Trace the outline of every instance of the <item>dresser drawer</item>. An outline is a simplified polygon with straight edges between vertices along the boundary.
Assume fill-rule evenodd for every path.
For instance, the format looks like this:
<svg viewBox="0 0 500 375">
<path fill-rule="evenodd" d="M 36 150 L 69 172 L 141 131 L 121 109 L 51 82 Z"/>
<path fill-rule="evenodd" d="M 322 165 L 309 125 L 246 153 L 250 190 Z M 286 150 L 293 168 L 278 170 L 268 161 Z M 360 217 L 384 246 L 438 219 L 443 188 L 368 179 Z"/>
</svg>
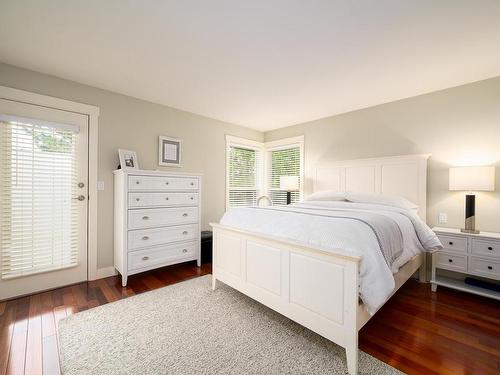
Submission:
<svg viewBox="0 0 500 375">
<path fill-rule="evenodd" d="M 483 239 L 479 239 L 473 238 L 472 241 L 472 247 L 471 245 L 472 253 L 474 254 L 493 257 L 500 257 L 500 241 L 496 241 Z"/>
<path fill-rule="evenodd" d="M 442 244 L 445 251 L 458 252 L 462 252 L 466 253 L 467 251 L 467 238 L 465 237 L 452 236 L 437 234 L 438 237 Z"/>
<path fill-rule="evenodd" d="M 132 175 L 128 177 L 128 184 L 129 190 L 133 191 L 142 190 L 194 190 L 198 189 L 198 178 L 182 177 L 144 176 L 136 176 Z"/>
<path fill-rule="evenodd" d="M 131 271 L 153 266 L 158 266 L 169 262 L 178 260 L 180 261 L 184 258 L 191 258 L 196 255 L 198 244 L 197 242 L 191 242 L 187 243 L 182 243 L 158 247 L 151 249 L 140 250 L 128 253 L 128 270 Z"/>
<path fill-rule="evenodd" d="M 198 239 L 200 235 L 198 225 L 180 225 L 180 226 L 149 229 L 135 230 L 128 232 L 128 251 L 132 250 L 152 246 L 187 240 L 193 240 Z"/>
<path fill-rule="evenodd" d="M 178 193 L 172 192 L 158 193 L 136 192 L 128 194 L 128 204 L 129 208 L 151 207 L 168 206 L 179 206 L 198 205 L 198 192 L 186 193 Z"/>
<path fill-rule="evenodd" d="M 154 208 L 146 209 L 128 210 L 128 230 L 147 228 L 169 225 L 176 225 L 192 223 L 196 223 L 199 219 L 198 214 L 198 207 L 184 207 L 182 208 Z"/>
<path fill-rule="evenodd" d="M 436 261 L 436 266 L 439 268 L 445 269 L 462 272 L 467 272 L 467 255 L 461 255 L 439 252 L 435 254 L 437 258 Z"/>
<path fill-rule="evenodd" d="M 484 259 L 472 256 L 469 263 L 469 272 L 477 275 L 495 279 L 500 280 L 500 261 Z"/>
</svg>

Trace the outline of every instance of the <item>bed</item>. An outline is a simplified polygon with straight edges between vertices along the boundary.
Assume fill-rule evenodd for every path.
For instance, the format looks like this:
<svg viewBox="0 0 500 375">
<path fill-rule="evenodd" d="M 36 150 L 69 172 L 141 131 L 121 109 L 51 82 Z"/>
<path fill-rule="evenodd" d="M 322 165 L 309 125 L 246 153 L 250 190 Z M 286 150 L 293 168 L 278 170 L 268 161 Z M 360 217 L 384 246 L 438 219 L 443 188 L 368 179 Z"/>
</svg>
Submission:
<svg viewBox="0 0 500 375">
<path fill-rule="evenodd" d="M 428 155 L 405 155 L 392 157 L 344 161 L 317 166 L 313 180 L 313 196 L 323 196 L 319 192 L 328 191 L 328 199 L 309 200 L 294 206 L 229 210 L 220 222 L 211 224 L 214 230 L 213 259 L 213 289 L 219 280 L 276 311 L 345 348 L 349 374 L 357 374 L 358 362 L 358 332 L 385 302 L 416 272 L 420 280 L 425 282 L 425 258 L 422 251 L 439 248 L 439 242 L 425 224 L 426 210 L 426 180 Z M 401 196 L 417 206 L 419 211 L 370 202 L 355 201 L 363 192 L 367 196 L 374 193 L 381 196 Z M 410 224 L 422 247 L 413 246 L 407 228 Z M 392 234 L 401 232 L 401 238 Z M 388 229 L 394 224 L 398 229 Z"/>
</svg>

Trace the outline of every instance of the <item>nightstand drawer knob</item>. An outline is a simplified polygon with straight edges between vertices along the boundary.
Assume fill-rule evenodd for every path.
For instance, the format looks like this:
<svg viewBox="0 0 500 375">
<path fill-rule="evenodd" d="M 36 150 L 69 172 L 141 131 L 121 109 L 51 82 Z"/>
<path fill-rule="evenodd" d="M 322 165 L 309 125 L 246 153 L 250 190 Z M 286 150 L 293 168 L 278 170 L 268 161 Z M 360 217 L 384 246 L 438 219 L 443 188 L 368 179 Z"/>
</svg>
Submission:
<svg viewBox="0 0 500 375">
<path fill-rule="evenodd" d="M 143 259 L 141 260 L 145 261 L 149 260 L 149 257 L 147 256 L 145 256 L 141 258 Z"/>
<path fill-rule="evenodd" d="M 492 251 L 493 249 L 494 248 L 490 246 L 489 245 L 488 250 Z"/>
<path fill-rule="evenodd" d="M 493 270 L 493 267 L 491 266 L 486 267 L 489 269 L 487 270 Z"/>
<path fill-rule="evenodd" d="M 140 201 L 140 198 L 136 198 L 136 201 Z"/>
<path fill-rule="evenodd" d="M 142 219 L 145 220 L 149 220 L 149 216 L 143 216 Z"/>
<path fill-rule="evenodd" d="M 187 235 L 189 233 L 187 231 L 183 231 L 182 233 L 183 235 Z"/>
<path fill-rule="evenodd" d="M 148 236 L 144 236 L 143 235 L 142 240 L 149 240 L 149 237 Z"/>
<path fill-rule="evenodd" d="M 452 259 L 448 259 L 448 260 L 451 264 L 453 261 Z"/>
<path fill-rule="evenodd" d="M 187 249 L 183 249 L 182 251 L 183 253 L 187 253 L 188 250 Z"/>
<path fill-rule="evenodd" d="M 451 245 L 455 244 L 451 241 L 449 243 L 449 245 L 453 246 Z"/>
<path fill-rule="evenodd" d="M 187 213 L 182 213 L 184 214 L 181 216 L 186 217 L 189 215 Z"/>
</svg>

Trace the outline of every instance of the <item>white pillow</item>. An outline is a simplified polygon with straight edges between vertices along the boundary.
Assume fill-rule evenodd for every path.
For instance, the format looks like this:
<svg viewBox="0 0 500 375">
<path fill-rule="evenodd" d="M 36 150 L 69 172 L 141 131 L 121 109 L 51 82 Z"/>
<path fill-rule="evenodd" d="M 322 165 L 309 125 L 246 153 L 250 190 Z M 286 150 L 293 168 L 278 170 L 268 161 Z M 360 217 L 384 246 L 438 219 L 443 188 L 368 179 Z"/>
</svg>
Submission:
<svg viewBox="0 0 500 375">
<path fill-rule="evenodd" d="M 346 201 L 346 193 L 342 192 L 338 192 L 333 190 L 322 190 L 324 191 L 319 191 L 314 193 L 310 195 L 305 198 L 305 201 Z"/>
<path fill-rule="evenodd" d="M 391 196 L 382 194 L 362 193 L 348 192 L 350 193 L 346 193 L 346 200 L 357 203 L 369 203 L 389 206 L 401 208 L 408 210 L 415 210 L 419 207 L 405 198 L 398 196 Z"/>
</svg>

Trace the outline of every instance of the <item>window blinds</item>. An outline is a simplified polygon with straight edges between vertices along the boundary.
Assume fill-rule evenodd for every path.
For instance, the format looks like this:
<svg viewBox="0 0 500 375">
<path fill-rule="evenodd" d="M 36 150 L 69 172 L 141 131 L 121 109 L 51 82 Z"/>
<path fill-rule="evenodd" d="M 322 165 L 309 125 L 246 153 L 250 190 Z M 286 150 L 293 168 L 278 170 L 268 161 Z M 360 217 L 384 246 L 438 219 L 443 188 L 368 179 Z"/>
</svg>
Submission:
<svg viewBox="0 0 500 375">
<path fill-rule="evenodd" d="M 300 176 L 301 169 L 300 146 L 295 146 L 297 147 L 284 148 L 269 151 L 268 185 L 269 195 L 274 205 L 286 205 L 286 192 L 281 190 L 280 189 L 280 176 Z M 291 192 L 291 202 L 294 203 L 300 199 L 300 192 Z"/>
<path fill-rule="evenodd" d="M 78 262 L 78 206 L 72 197 L 77 195 L 77 161 L 76 144 L 78 133 L 77 127 L 39 122 L 24 119 L 2 118 L 0 122 L 0 235 L 1 277 L 4 279 L 75 266 Z"/>
<path fill-rule="evenodd" d="M 255 206 L 258 193 L 258 179 L 259 151 L 236 146 L 229 146 L 229 154 L 229 207 L 236 207 Z"/>
</svg>

